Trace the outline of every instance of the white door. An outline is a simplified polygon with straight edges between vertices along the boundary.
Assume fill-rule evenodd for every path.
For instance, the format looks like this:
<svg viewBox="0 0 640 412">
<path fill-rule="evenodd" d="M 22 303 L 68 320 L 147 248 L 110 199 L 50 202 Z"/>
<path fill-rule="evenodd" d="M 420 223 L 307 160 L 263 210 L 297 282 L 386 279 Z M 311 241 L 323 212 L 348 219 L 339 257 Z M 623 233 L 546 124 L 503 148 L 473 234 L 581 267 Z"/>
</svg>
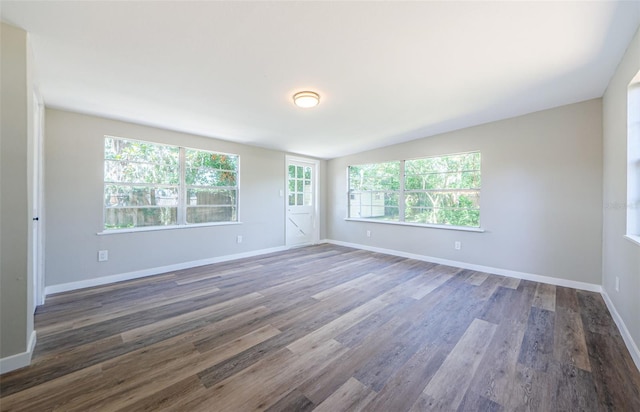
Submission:
<svg viewBox="0 0 640 412">
<path fill-rule="evenodd" d="M 287 246 L 294 246 L 313 243 L 316 239 L 317 235 L 316 212 L 316 164 L 312 161 L 309 162 L 298 159 L 287 158 L 287 187 L 286 210 L 286 242 Z"/>
<path fill-rule="evenodd" d="M 43 107 L 39 101 L 38 97 L 34 93 L 34 119 L 32 165 L 32 212 L 31 261 L 33 281 L 33 312 L 40 305 L 44 304 L 44 276 L 43 253 L 43 229 L 41 221 L 42 203 L 43 165 L 43 126 L 44 118 Z"/>
</svg>

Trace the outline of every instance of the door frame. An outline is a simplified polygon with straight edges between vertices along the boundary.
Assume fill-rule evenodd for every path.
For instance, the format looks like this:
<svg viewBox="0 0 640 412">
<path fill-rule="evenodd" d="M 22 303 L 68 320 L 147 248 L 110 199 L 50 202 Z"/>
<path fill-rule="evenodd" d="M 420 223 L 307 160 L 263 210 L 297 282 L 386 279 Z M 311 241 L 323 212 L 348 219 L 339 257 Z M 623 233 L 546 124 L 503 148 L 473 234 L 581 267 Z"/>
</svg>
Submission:
<svg viewBox="0 0 640 412">
<path fill-rule="evenodd" d="M 33 234 L 32 243 L 30 246 L 31 275 L 33 279 L 32 291 L 33 295 L 33 305 L 32 309 L 35 313 L 36 308 L 44 303 L 45 298 L 44 289 L 44 237 L 43 218 L 44 212 L 43 208 L 44 202 L 44 132 L 45 110 L 43 101 L 37 90 L 33 91 L 33 126 L 32 161 L 32 178 L 31 187 L 33 199 L 31 206 L 31 233 Z"/>
<path fill-rule="evenodd" d="M 314 176 L 312 176 L 313 188 L 313 231 L 311 244 L 315 244 L 319 243 L 320 237 L 320 231 L 319 194 L 319 181 L 320 161 L 316 159 L 290 155 L 285 155 L 284 173 L 284 189 L 283 193 L 284 201 L 284 224 L 285 246 L 290 247 L 296 247 L 289 245 L 287 235 L 287 220 L 288 198 L 288 167 L 290 161 L 309 164 L 314 166 Z"/>
</svg>

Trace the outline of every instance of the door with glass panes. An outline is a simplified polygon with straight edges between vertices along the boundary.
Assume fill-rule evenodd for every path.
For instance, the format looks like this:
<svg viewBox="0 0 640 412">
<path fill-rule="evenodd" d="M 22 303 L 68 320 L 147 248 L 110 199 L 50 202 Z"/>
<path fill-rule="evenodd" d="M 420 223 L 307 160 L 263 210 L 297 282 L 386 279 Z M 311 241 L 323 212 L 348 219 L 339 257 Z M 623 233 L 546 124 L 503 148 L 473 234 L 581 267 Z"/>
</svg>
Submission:
<svg viewBox="0 0 640 412">
<path fill-rule="evenodd" d="M 315 176 L 315 164 L 301 161 L 288 160 L 287 165 L 287 183 L 286 236 L 287 246 L 293 246 L 312 243 L 314 239 L 315 227 L 315 190 L 314 186 Z"/>
</svg>

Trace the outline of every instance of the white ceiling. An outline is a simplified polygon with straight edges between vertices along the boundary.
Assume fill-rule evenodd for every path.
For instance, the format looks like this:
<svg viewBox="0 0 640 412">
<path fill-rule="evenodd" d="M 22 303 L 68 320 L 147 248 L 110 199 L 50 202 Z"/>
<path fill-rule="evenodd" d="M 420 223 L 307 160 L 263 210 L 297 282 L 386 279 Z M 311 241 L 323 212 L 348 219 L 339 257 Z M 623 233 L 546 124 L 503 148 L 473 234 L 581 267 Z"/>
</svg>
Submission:
<svg viewBox="0 0 640 412">
<path fill-rule="evenodd" d="M 124 120 L 324 158 L 330 158 L 601 96 L 640 22 L 640 1 L 447 2 L 131 2 L 2 1 L 2 20 L 27 30 L 32 36 L 38 86 L 48 106 Z M 316 90 L 321 96 L 321 104 L 313 109 L 296 109 L 290 96 L 300 90 Z"/>
</svg>

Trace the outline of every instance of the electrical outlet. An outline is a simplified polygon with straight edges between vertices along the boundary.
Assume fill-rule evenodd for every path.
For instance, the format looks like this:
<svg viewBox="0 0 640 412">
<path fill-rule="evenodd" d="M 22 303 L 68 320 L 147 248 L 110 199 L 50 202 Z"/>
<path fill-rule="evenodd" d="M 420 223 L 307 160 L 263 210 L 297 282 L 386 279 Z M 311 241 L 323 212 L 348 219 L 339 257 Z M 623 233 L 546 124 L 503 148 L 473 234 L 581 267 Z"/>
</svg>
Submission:
<svg viewBox="0 0 640 412">
<path fill-rule="evenodd" d="M 371 232 L 372 231 L 368 230 L 366 231 L 366 235 L 368 238 L 371 237 Z"/>
<path fill-rule="evenodd" d="M 240 243 L 242 243 L 243 239 L 244 238 L 240 235 L 238 235 L 237 237 L 237 241 L 238 245 Z"/>
<path fill-rule="evenodd" d="M 101 262 L 108 261 L 108 250 L 99 250 L 98 253 L 98 261 Z"/>
<path fill-rule="evenodd" d="M 461 242 L 459 241 L 455 241 L 454 246 L 455 250 L 460 250 L 461 248 Z"/>
<path fill-rule="evenodd" d="M 620 285 L 619 277 L 616 277 L 615 280 L 615 289 L 617 293 L 618 291 L 619 293 Z"/>
</svg>

